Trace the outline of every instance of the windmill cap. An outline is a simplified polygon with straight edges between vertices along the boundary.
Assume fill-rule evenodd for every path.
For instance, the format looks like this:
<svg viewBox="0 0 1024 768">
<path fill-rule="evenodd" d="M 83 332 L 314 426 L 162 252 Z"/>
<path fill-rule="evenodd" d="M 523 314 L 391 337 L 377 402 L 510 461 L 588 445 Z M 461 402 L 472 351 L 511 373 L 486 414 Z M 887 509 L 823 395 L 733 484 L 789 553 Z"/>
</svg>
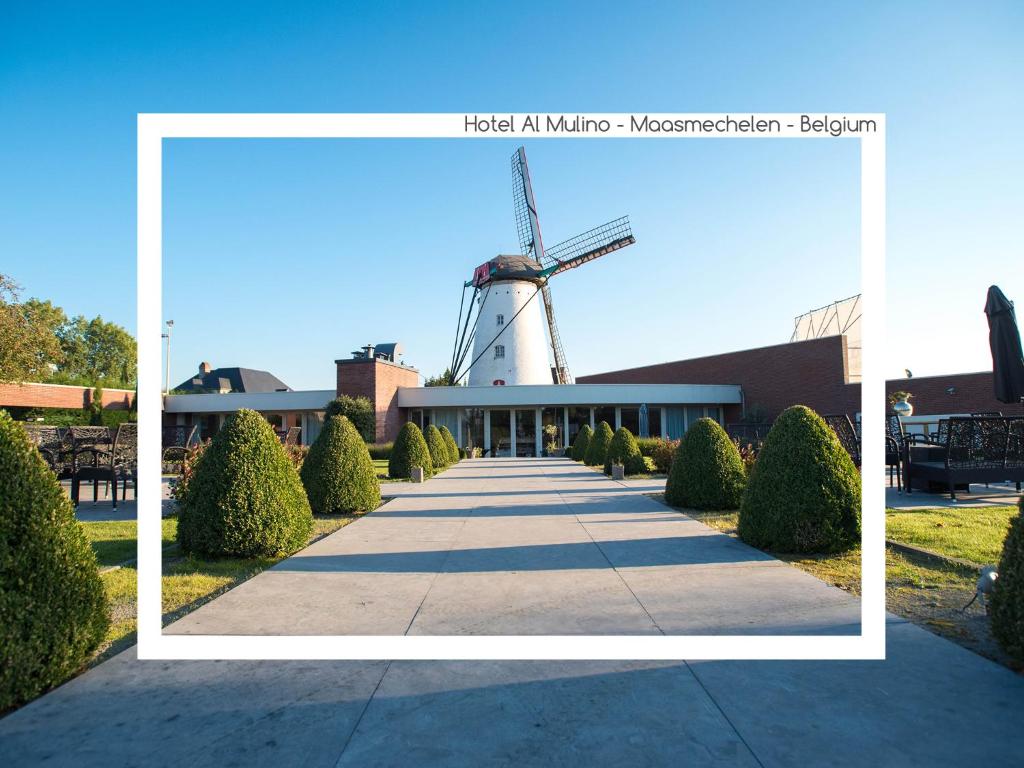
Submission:
<svg viewBox="0 0 1024 768">
<path fill-rule="evenodd" d="M 479 286 L 487 282 L 502 280 L 518 280 L 542 283 L 546 277 L 546 271 L 543 266 L 530 257 L 521 255 L 500 255 L 476 268 L 474 275 L 473 284 Z"/>
</svg>

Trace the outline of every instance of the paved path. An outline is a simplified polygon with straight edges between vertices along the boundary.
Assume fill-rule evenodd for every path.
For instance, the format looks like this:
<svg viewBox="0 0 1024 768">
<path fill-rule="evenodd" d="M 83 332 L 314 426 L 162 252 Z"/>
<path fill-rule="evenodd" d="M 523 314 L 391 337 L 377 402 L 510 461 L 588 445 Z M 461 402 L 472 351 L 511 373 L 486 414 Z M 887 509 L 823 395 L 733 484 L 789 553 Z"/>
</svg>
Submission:
<svg viewBox="0 0 1024 768">
<path fill-rule="evenodd" d="M 598 473 L 565 459 L 493 459 L 465 461 L 423 485 L 391 484 L 384 490 L 398 496 L 377 512 L 347 526 L 166 628 L 172 634 L 773 634 L 802 633 L 858 634 L 859 600 L 730 537 L 717 532 L 642 495 L 658 486 L 647 483 L 616 484 Z"/>
<path fill-rule="evenodd" d="M 0 721 L 0 765 L 42 765 L 109 766 L 539 766 L 952 766 L 1017 764 L 1024 749 L 1024 678 L 906 622 L 893 619 L 888 626 L 888 659 L 883 662 L 139 662 L 130 649 Z M 558 608 L 531 592 L 531 575 L 558 565 L 588 581 L 617 576 L 639 590 L 633 603 L 619 599 L 620 587 L 608 587 L 623 615 L 594 610 L 576 613 L 579 625 L 669 629 L 742 624 L 738 614 L 690 619 L 651 573 L 660 567 L 701 581 L 717 568 L 728 581 L 744 570 L 773 580 L 779 567 L 711 536 L 639 495 L 644 483 L 615 484 L 551 461 L 542 480 L 510 463 L 487 471 L 538 484 L 530 509 L 511 514 L 502 491 L 493 487 L 483 507 L 445 489 L 459 484 L 462 467 L 424 486 L 402 485 L 403 500 L 331 537 L 331 550 L 302 555 L 330 568 L 283 569 L 265 582 L 297 576 L 358 579 L 386 574 L 413 579 L 427 573 L 436 581 L 493 573 L 493 565 L 482 567 L 479 523 L 505 524 L 502 554 L 527 580 L 501 583 L 502 595 L 519 608 L 514 625 L 536 631 L 549 624 Z M 437 537 L 418 545 L 409 537 L 377 553 L 333 549 L 355 533 L 367 542 L 377 541 L 375 524 Z M 805 629 L 816 621 L 844 631 L 831 603 L 823 607 L 829 622 L 809 617 L 802 603 L 790 603 L 779 620 L 759 612 L 750 632 L 775 624 Z M 438 606 L 410 628 L 480 629 L 470 612 Z M 393 624 L 411 588 L 398 577 L 382 602 L 394 608 Z M 526 530 L 531 516 L 558 544 L 582 545 L 548 550 Z M 450 552 L 460 567 L 438 568 L 429 552 Z M 448 593 L 419 585 L 425 608 Z M 341 568 L 337 559 L 357 555 L 358 567 Z M 608 553 L 602 566 L 592 552 Z M 649 624 L 635 611 L 645 605 Z M 698 543 L 712 548 L 702 557 Z"/>
</svg>

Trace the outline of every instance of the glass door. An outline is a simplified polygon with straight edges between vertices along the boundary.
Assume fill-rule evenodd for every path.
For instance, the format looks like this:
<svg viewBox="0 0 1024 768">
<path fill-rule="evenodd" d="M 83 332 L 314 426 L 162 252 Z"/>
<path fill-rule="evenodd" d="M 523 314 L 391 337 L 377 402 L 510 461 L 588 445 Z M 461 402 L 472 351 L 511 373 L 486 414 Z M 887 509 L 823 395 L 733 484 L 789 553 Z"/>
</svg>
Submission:
<svg viewBox="0 0 1024 768">
<path fill-rule="evenodd" d="M 490 455 L 494 457 L 507 457 L 512 455 L 511 434 L 511 412 L 507 410 L 491 410 L 489 414 L 490 418 L 490 430 L 491 448 Z"/>
<path fill-rule="evenodd" d="M 520 457 L 533 457 L 537 456 L 536 447 L 536 409 L 523 410 L 515 410 L 515 456 Z"/>
</svg>

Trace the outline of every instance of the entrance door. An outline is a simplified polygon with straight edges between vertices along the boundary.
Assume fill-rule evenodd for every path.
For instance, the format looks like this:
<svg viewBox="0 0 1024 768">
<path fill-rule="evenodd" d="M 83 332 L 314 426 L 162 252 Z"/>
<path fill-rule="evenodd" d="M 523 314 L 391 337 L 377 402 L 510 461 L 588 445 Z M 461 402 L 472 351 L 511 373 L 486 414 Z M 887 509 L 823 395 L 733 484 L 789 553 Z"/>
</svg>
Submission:
<svg viewBox="0 0 1024 768">
<path fill-rule="evenodd" d="M 536 409 L 521 409 L 515 411 L 515 456 L 520 457 L 536 457 Z"/>
<path fill-rule="evenodd" d="M 507 410 L 491 410 L 489 414 L 490 418 L 490 455 L 494 457 L 507 457 L 512 455 L 511 411 Z"/>
</svg>

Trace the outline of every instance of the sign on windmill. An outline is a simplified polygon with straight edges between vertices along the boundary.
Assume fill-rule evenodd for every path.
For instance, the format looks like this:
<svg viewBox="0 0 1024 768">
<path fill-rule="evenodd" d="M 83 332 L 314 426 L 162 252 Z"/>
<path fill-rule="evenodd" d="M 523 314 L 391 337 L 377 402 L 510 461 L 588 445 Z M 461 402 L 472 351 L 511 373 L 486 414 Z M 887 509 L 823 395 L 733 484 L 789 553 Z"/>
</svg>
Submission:
<svg viewBox="0 0 1024 768">
<path fill-rule="evenodd" d="M 453 384 L 468 375 L 470 386 L 487 386 L 499 381 L 509 385 L 524 384 L 573 383 L 555 318 L 549 282 L 551 278 L 634 243 L 634 238 L 626 215 L 545 249 L 525 152 L 521 146 L 512 157 L 513 201 L 521 253 L 517 255 L 500 255 L 475 269 L 471 280 L 465 284 L 451 366 Z M 470 287 L 474 291 L 468 310 L 464 314 L 466 292 Z"/>
</svg>

